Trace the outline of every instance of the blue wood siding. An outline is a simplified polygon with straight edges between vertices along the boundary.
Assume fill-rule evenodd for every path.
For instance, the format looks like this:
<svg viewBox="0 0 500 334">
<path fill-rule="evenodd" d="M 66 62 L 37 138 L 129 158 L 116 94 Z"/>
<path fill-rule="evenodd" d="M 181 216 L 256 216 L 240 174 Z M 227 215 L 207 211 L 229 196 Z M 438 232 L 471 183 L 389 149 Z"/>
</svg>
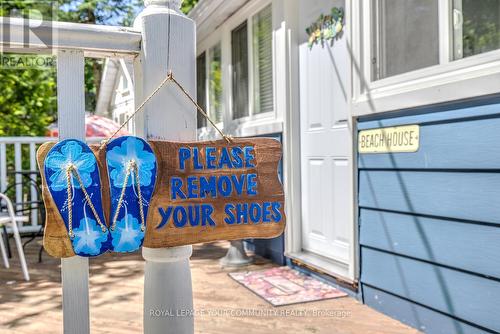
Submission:
<svg viewBox="0 0 500 334">
<path fill-rule="evenodd" d="M 450 315 L 482 326 L 500 332 L 500 323 L 499 319 L 500 311 L 500 284 L 496 281 L 429 263 L 367 248 L 362 248 L 364 283 L 413 301 Z"/>
<path fill-rule="evenodd" d="M 380 312 L 390 315 L 415 328 L 427 333 L 444 334 L 480 334 L 489 333 L 476 327 L 457 320 L 445 314 L 428 308 L 407 300 L 374 288 L 365 285 L 363 289 L 364 297 L 365 302 Z"/>
<path fill-rule="evenodd" d="M 500 173 L 465 173 L 443 172 L 409 171 L 359 171 L 359 206 L 364 207 L 431 215 L 486 222 L 500 224 Z"/>
<path fill-rule="evenodd" d="M 427 333 L 500 333 L 500 104 L 429 113 L 430 108 L 425 114 L 359 122 L 358 129 L 366 129 L 411 124 L 420 124 L 420 147 L 417 153 L 359 154 L 359 204 L 361 284 L 365 303 Z"/>
<path fill-rule="evenodd" d="M 496 266 L 491 264 L 497 263 L 500 255 L 500 229 L 494 226 L 482 225 L 452 220 L 431 218 L 414 215 L 362 209 L 360 213 L 361 228 L 360 239 L 360 244 L 367 247 L 428 261 L 445 266 L 500 279 L 500 265 Z"/>
<path fill-rule="evenodd" d="M 278 264 L 283 265 L 285 264 L 284 247 L 284 233 L 278 237 L 270 239 L 245 239 L 247 249 L 255 252 L 256 254 L 269 259 Z M 269 135 L 264 135 L 259 137 L 267 137 L 276 139 L 282 142 L 282 134 L 271 134 Z M 282 161 L 280 161 L 278 168 L 278 175 L 283 184 L 283 170 Z"/>
<path fill-rule="evenodd" d="M 454 120 L 444 124 L 444 121 L 436 122 L 421 123 L 420 134 L 421 139 L 419 152 L 411 154 L 364 154 L 359 157 L 359 168 L 423 169 L 500 169 L 500 155 L 497 148 L 500 144 L 500 118 L 496 117 L 484 118 L 474 118 Z M 381 122 L 381 126 L 386 126 L 386 123 L 392 124 L 395 122 Z"/>
</svg>

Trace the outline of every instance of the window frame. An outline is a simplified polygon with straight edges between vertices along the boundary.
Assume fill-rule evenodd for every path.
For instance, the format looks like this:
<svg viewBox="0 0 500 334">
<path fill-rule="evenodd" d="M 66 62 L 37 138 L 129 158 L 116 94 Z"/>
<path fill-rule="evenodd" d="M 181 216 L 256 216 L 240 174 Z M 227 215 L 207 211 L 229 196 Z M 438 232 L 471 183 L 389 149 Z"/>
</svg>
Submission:
<svg viewBox="0 0 500 334">
<path fill-rule="evenodd" d="M 231 42 L 230 33 L 246 21 L 247 25 L 247 34 L 248 66 L 249 64 L 248 73 L 249 79 L 248 83 L 249 111 L 249 115 L 241 118 L 233 119 L 232 97 L 232 90 L 233 84 L 231 75 L 230 81 L 231 93 L 231 107 L 229 111 L 231 122 L 242 123 L 254 120 L 268 119 L 272 117 L 276 114 L 275 91 L 274 83 L 275 79 L 274 66 L 274 37 L 272 37 L 273 41 L 273 65 L 272 69 L 273 85 L 273 110 L 268 112 L 260 113 L 255 114 L 255 94 L 254 89 L 255 77 L 254 79 L 255 67 L 253 53 L 254 49 L 253 42 L 253 17 L 268 6 L 272 6 L 272 1 L 258 1 L 256 5 L 245 13 L 238 13 L 238 17 L 244 17 L 244 19 L 237 19 L 232 22 L 229 22 L 228 27 L 230 44 Z M 232 64 L 230 64 L 231 68 L 231 74 L 232 72 Z"/>
<path fill-rule="evenodd" d="M 274 28 L 274 8 L 271 0 L 256 0 L 248 3 L 229 18 L 217 28 L 203 41 L 198 41 L 197 50 L 197 56 L 205 52 L 207 53 L 206 61 L 208 62 L 209 56 L 209 50 L 215 45 L 220 42 L 221 47 L 222 81 L 223 90 L 222 94 L 224 103 L 222 121 L 216 125 L 227 133 L 236 136 L 252 136 L 261 133 L 270 133 L 281 132 L 283 127 L 282 120 L 278 119 L 277 106 L 275 48 L 275 32 L 273 28 L 271 32 L 272 36 L 272 63 L 273 101 L 273 111 L 255 114 L 254 103 L 254 90 L 253 35 L 253 17 L 268 5 L 272 5 L 273 19 L 273 26 Z M 247 23 L 247 41 L 249 70 L 248 92 L 249 102 L 249 115 L 241 118 L 233 119 L 233 92 L 231 38 L 231 31 L 246 21 Z M 212 138 L 216 133 L 208 123 L 206 127 L 198 129 L 199 138 Z M 205 70 L 209 70 L 207 65 Z M 207 88 L 207 97 L 209 93 Z M 206 109 L 210 110 L 210 106 Z"/>
<path fill-rule="evenodd" d="M 204 101 L 205 99 L 206 110 L 204 110 L 212 120 L 214 120 L 210 104 L 210 68 L 209 68 L 211 52 L 213 48 L 219 44 L 221 48 L 221 54 L 222 52 L 222 43 L 221 39 L 211 40 L 209 45 L 201 49 L 197 50 L 196 59 L 205 53 L 205 94 Z M 225 94 L 224 75 L 222 75 L 222 82 L 223 86 L 222 97 L 222 117 L 221 121 L 215 123 L 217 126 L 222 128 L 224 121 L 224 116 L 226 108 L 226 103 L 224 97 Z M 211 126 L 207 120 L 206 126 L 198 128 L 198 130 L 207 128 Z M 223 61 L 221 56 L 221 71 L 224 72 L 223 67 Z"/>
<path fill-rule="evenodd" d="M 350 1 L 349 5 L 352 16 L 347 18 L 352 27 L 351 34 L 354 58 L 353 75 L 353 93 L 352 116 L 362 116 L 382 112 L 412 108 L 420 106 L 476 97 L 480 95 L 498 94 L 500 90 L 500 83 L 492 84 L 493 78 L 498 81 L 500 74 L 500 49 L 479 54 L 460 59 L 453 60 L 453 39 L 452 16 L 453 0 L 438 0 L 439 54 L 439 64 L 373 81 L 372 56 L 371 50 L 373 43 L 371 34 L 373 6 L 371 1 L 364 2 Z"/>
<path fill-rule="evenodd" d="M 253 85 L 253 73 L 251 72 L 253 68 L 252 59 L 253 61 L 252 49 L 250 49 L 250 41 L 252 29 L 249 25 L 249 21 L 250 20 L 246 19 L 229 28 L 229 43 L 228 47 L 230 56 L 228 61 L 230 65 L 230 85 L 227 87 L 230 91 L 231 107 L 229 111 L 230 116 L 228 117 L 232 121 L 236 121 L 242 119 L 248 119 L 252 115 L 253 103 L 253 91 L 251 88 Z M 248 66 L 247 70 L 248 82 L 248 90 L 247 94 L 248 98 L 248 116 L 238 118 L 234 118 L 234 91 L 233 72 L 232 33 L 235 30 L 241 27 L 246 21 L 247 39 L 247 60 Z"/>
<path fill-rule="evenodd" d="M 271 115 L 275 112 L 275 101 L 274 97 L 275 93 L 274 80 L 275 75 L 274 70 L 273 38 L 273 32 L 272 27 L 271 30 L 271 47 L 272 51 L 271 58 L 272 65 L 271 66 L 271 79 L 273 83 L 272 85 L 273 107 L 271 111 L 263 112 L 256 113 L 255 96 L 255 84 L 256 70 L 258 67 L 254 61 L 255 49 L 253 31 L 254 33 L 254 18 L 262 11 L 268 7 L 270 7 L 271 13 L 271 27 L 273 23 L 272 20 L 272 12 L 273 8 L 272 1 L 271 1 L 265 5 L 261 6 L 259 10 L 255 11 L 253 15 L 247 19 L 247 28 L 250 24 L 249 38 L 248 43 L 251 48 L 248 49 L 249 54 L 251 53 L 250 57 L 249 68 L 249 74 L 251 81 L 251 87 L 249 82 L 249 88 L 252 95 L 249 95 L 249 98 L 251 98 L 251 102 L 249 112 L 250 116 L 256 119 L 260 119 L 262 115 L 266 114 Z M 270 116 L 266 116 L 262 118 L 266 118 Z"/>
<path fill-rule="evenodd" d="M 448 11 L 452 8 L 452 0 L 436 0 L 438 3 L 438 24 L 439 30 L 438 34 L 439 38 L 438 45 L 439 60 L 438 64 L 415 70 L 375 80 L 373 79 L 372 54 L 372 48 L 374 44 L 371 33 L 371 28 L 374 24 L 372 15 L 376 9 L 372 7 L 372 1 L 367 1 L 362 7 L 362 15 L 366 22 L 363 26 L 363 37 L 365 35 L 363 48 L 364 54 L 364 63 L 367 70 L 365 73 L 365 78 L 369 78 L 370 87 L 376 88 L 390 85 L 396 83 L 427 76 L 435 71 L 439 66 L 458 61 L 459 60 L 452 60 L 451 49 L 453 46 L 452 32 L 450 28 L 451 20 L 451 15 L 446 15 Z M 449 38 L 442 38 L 447 35 Z M 381 37 L 377 33 L 377 38 Z"/>
<path fill-rule="evenodd" d="M 204 75 L 205 82 L 204 91 L 205 89 L 204 96 L 204 104 L 206 107 L 204 111 L 208 113 L 209 111 L 209 101 L 208 84 L 209 84 L 207 64 L 208 60 L 208 54 L 207 50 L 204 50 L 196 54 L 196 58 L 195 59 L 197 64 L 199 57 L 204 56 L 205 70 L 205 77 Z M 198 127 L 198 123 L 197 126 L 197 130 L 206 128 L 209 123 L 206 119 L 204 122 L 205 126 Z M 203 117 L 203 115 L 197 111 L 196 110 L 197 115 L 197 119 L 199 117 Z M 196 91 L 198 89 L 197 85 L 196 87 Z M 198 97 L 198 92 L 196 92 L 196 93 Z M 196 102 L 200 103 L 200 100 Z M 196 69 L 198 72 L 198 67 Z"/>
<path fill-rule="evenodd" d="M 206 78 L 206 98 L 207 112 L 209 116 L 217 125 L 222 127 L 224 122 L 224 116 L 226 108 L 226 105 L 224 97 L 225 91 L 224 81 L 221 77 L 222 85 L 222 116 L 220 122 L 215 122 L 215 116 L 213 115 L 213 111 L 211 107 L 210 90 L 210 62 L 212 51 L 217 45 L 220 45 L 221 53 L 221 72 L 223 72 L 222 61 L 222 45 L 221 40 L 217 41 L 205 50 L 206 54 L 205 62 Z"/>
<path fill-rule="evenodd" d="M 374 82 L 404 74 L 417 71 L 441 64 L 444 59 L 440 57 L 442 53 L 441 49 L 442 47 L 441 42 L 443 39 L 440 33 L 442 19 L 439 15 L 439 6 L 442 0 L 437 0 L 438 14 L 438 50 L 436 50 L 438 55 L 437 64 L 435 64 L 389 76 L 386 75 L 387 69 L 387 59 L 385 55 L 387 48 L 386 44 L 385 27 L 382 27 L 376 19 L 374 20 L 374 16 L 379 17 L 383 15 L 382 10 L 387 5 L 383 3 L 387 0 L 369 0 L 370 12 L 369 16 L 371 28 L 370 35 L 370 58 L 372 63 L 370 81 Z M 373 30 L 376 30 L 376 36 L 373 40 L 372 36 Z M 372 3 L 376 1 L 376 5 L 374 7 Z M 379 79 L 374 79 L 375 77 L 379 77 L 383 77 Z M 376 61 L 373 60 L 375 56 Z"/>
</svg>

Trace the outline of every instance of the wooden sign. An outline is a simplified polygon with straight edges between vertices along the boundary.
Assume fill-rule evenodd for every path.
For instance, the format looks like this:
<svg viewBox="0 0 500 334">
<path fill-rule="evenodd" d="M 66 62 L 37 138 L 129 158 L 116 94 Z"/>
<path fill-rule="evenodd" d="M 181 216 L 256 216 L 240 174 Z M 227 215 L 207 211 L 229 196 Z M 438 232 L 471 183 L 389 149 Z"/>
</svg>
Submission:
<svg viewBox="0 0 500 334">
<path fill-rule="evenodd" d="M 269 238 L 279 236 L 283 231 L 285 223 L 284 196 L 282 185 L 278 178 L 278 165 L 281 158 L 281 146 L 278 140 L 263 138 L 233 139 L 230 145 L 224 140 L 210 142 L 188 143 L 157 141 L 149 141 L 157 156 L 159 174 L 148 217 L 144 246 L 152 248 L 175 246 L 218 240 L 230 240 L 248 238 Z"/>
<path fill-rule="evenodd" d="M 270 238 L 278 236 L 283 232 L 285 226 L 284 195 L 282 185 L 278 177 L 278 167 L 281 156 L 281 145 L 277 140 L 266 138 L 251 138 L 247 139 L 233 139 L 229 145 L 225 140 L 189 143 L 160 141 L 149 141 L 157 160 L 156 180 L 153 195 L 147 206 L 147 215 L 144 247 L 159 248 L 178 246 L 220 240 L 232 240 L 250 238 Z M 48 191 L 45 176 L 42 172 L 43 196 L 47 209 L 47 219 L 44 238 L 44 246 L 48 253 L 57 257 L 75 256 L 61 216 Z M 107 171 L 105 150 L 98 151 L 98 146 L 91 146 L 98 162 L 102 186 L 110 183 Z M 101 194 L 106 224 L 109 228 L 110 216 L 110 191 L 104 186 Z M 41 146 L 37 155 L 38 164 L 42 166 L 48 151 L 54 144 L 48 143 Z"/>
<path fill-rule="evenodd" d="M 419 148 L 419 125 L 408 125 L 406 126 L 402 126 L 381 128 L 365 130 L 360 131 L 358 135 L 358 152 L 363 154 L 366 153 L 387 153 L 416 152 Z"/>
</svg>

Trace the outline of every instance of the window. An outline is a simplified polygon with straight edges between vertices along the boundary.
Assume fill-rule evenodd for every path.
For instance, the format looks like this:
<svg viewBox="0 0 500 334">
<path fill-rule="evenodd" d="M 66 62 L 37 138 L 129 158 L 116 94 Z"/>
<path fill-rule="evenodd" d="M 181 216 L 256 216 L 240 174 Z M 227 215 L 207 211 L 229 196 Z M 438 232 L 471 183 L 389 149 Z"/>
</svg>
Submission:
<svg viewBox="0 0 500 334">
<path fill-rule="evenodd" d="M 249 116 L 249 96 L 248 55 L 248 40 L 247 22 L 245 22 L 233 30 L 231 34 L 232 64 L 233 68 L 232 83 L 233 107 L 233 119 L 236 119 Z"/>
<path fill-rule="evenodd" d="M 197 57 L 197 97 L 198 103 L 214 122 L 217 123 L 222 122 L 223 118 L 223 108 L 224 110 L 223 97 L 222 68 L 221 49 L 220 42 Z M 198 112 L 197 122 L 198 128 L 207 127 L 207 120 Z"/>
<path fill-rule="evenodd" d="M 253 39 L 253 69 L 254 113 L 256 114 L 273 111 L 273 85 L 272 50 L 272 7 L 269 5 L 253 17 L 253 25 L 252 29 Z"/>
<path fill-rule="evenodd" d="M 121 78 L 122 84 L 122 89 L 123 91 L 128 90 L 129 86 L 128 88 L 128 81 L 125 75 L 126 74 L 122 74 Z"/>
<path fill-rule="evenodd" d="M 272 42 L 272 7 L 269 5 L 248 19 L 231 32 L 232 50 L 233 78 L 232 84 L 233 104 L 233 119 L 236 119 L 268 112 L 274 111 L 273 85 Z M 253 108 L 250 111 L 249 102 L 252 101 Z M 248 86 L 252 83 L 251 87 Z"/>
<path fill-rule="evenodd" d="M 207 92 L 206 85 L 206 55 L 204 51 L 202 54 L 197 57 L 197 102 L 202 109 L 206 111 L 206 90 Z M 201 113 L 197 112 L 197 128 L 206 127 L 206 120 Z"/>
<path fill-rule="evenodd" d="M 267 120 L 274 121 L 270 116 L 274 110 L 273 73 L 273 42 L 272 9 L 271 5 L 262 4 L 257 10 L 252 3 L 252 6 L 237 14 L 222 26 L 218 32 L 210 36 L 202 42 L 204 46 L 203 53 L 197 58 L 198 68 L 198 80 L 197 93 L 200 104 L 215 123 L 220 123 L 226 120 L 232 124 L 223 124 L 228 129 L 245 125 L 242 121 L 252 121 L 254 116 L 261 115 Z M 198 126 L 203 127 L 207 126 L 207 122 L 199 119 Z M 231 101 L 231 110 L 226 105 L 226 100 Z"/>
<path fill-rule="evenodd" d="M 372 79 L 376 80 L 411 71 L 438 64 L 439 58 L 438 0 L 372 0 Z"/>
<path fill-rule="evenodd" d="M 221 122 L 223 119 L 223 92 L 222 77 L 221 54 L 221 46 L 219 42 L 209 50 L 209 61 L 208 65 L 209 71 L 209 114 L 213 121 L 217 123 Z"/>
<path fill-rule="evenodd" d="M 453 13 L 452 17 L 453 31 L 453 59 L 458 59 L 494 50 L 500 48 L 500 1 L 496 0 L 453 0 Z"/>
<path fill-rule="evenodd" d="M 497 70 L 500 57 L 500 0 L 371 0 L 369 1 L 352 1 L 352 27 L 358 39 L 354 39 L 354 55 L 359 64 L 353 74 L 353 116 L 359 116 L 394 110 L 412 108 L 422 105 L 474 98 L 498 93 L 498 89 L 490 83 L 498 76 Z"/>
</svg>

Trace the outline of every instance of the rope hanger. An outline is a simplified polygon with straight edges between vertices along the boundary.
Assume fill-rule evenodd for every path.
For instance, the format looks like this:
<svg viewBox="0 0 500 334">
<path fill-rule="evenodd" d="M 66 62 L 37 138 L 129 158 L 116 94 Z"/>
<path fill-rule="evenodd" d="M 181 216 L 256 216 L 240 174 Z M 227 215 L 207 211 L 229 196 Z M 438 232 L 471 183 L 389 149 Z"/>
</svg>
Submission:
<svg viewBox="0 0 500 334">
<path fill-rule="evenodd" d="M 232 143 L 230 137 L 223 133 L 221 129 L 215 124 L 208 115 L 188 92 L 179 81 L 175 78 L 171 69 L 170 68 L 170 32 L 171 28 L 170 17 L 170 1 L 168 4 L 169 9 L 168 20 L 167 52 L 167 68 L 169 69 L 166 77 L 165 78 L 150 95 L 148 95 L 142 103 L 136 109 L 120 126 L 110 137 L 103 141 L 99 148 L 99 152 L 119 131 L 121 131 L 138 112 L 142 110 L 145 105 L 157 94 L 166 83 L 170 82 L 174 83 L 177 88 L 182 92 L 197 109 L 197 111 L 201 113 L 217 131 L 228 143 Z"/>
<path fill-rule="evenodd" d="M 173 82 L 190 101 L 197 109 L 197 111 L 201 113 L 218 132 L 228 143 L 232 143 L 230 137 L 223 133 L 222 131 L 194 99 L 187 91 L 177 80 L 174 76 L 171 69 L 166 77 L 158 86 L 141 104 L 120 126 L 114 133 L 103 142 L 99 148 L 99 151 L 120 131 L 124 128 L 135 115 L 144 108 L 144 107 L 160 90 L 165 84 L 169 82 Z"/>
</svg>

